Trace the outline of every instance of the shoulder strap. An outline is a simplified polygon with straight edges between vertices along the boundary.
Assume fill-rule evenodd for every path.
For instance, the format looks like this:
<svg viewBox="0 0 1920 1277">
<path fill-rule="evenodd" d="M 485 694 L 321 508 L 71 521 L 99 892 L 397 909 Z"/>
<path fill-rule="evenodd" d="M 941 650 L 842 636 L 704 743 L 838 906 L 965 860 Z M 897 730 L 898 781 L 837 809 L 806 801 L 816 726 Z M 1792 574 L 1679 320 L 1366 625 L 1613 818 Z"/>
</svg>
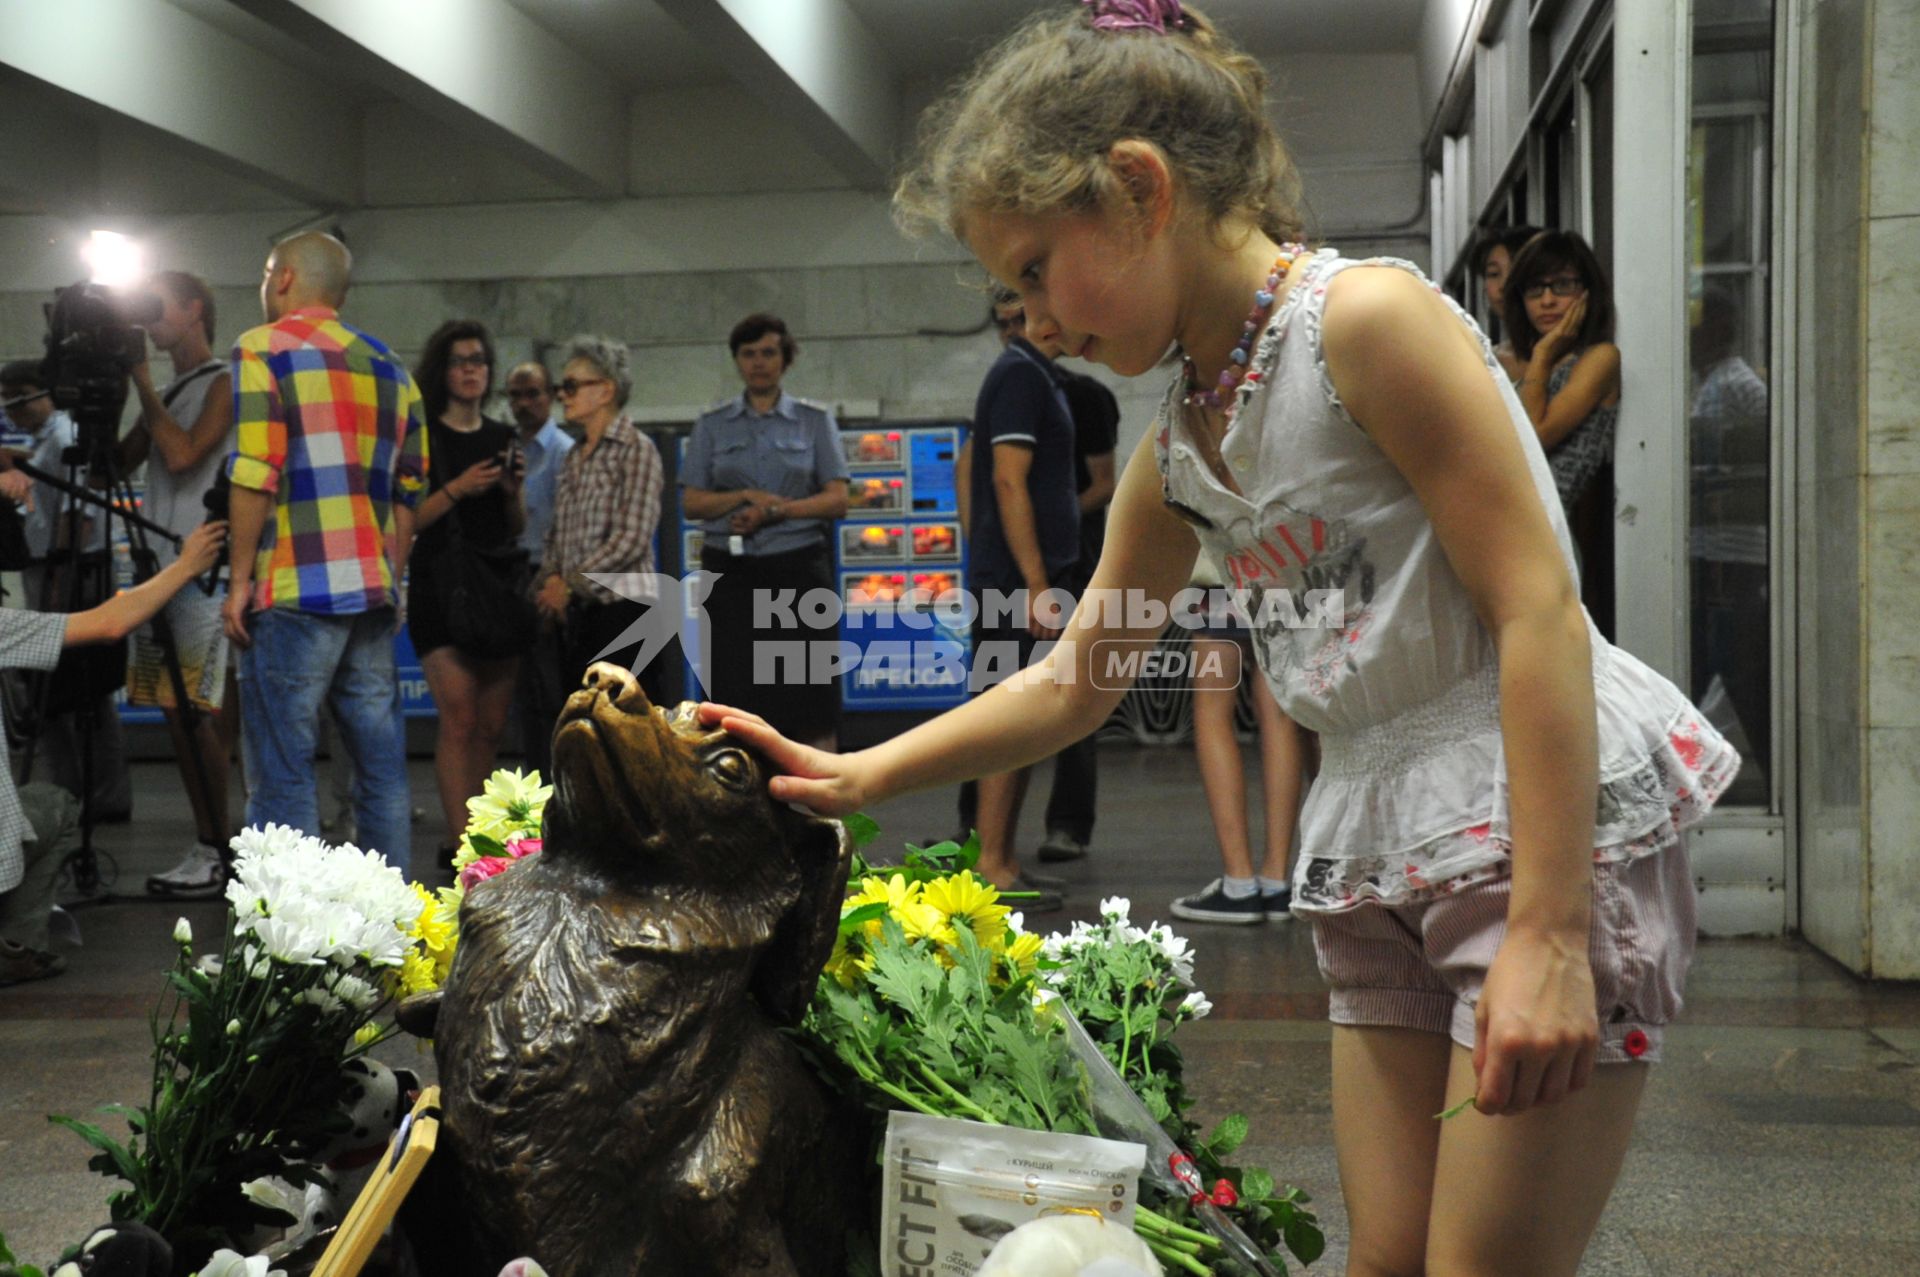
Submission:
<svg viewBox="0 0 1920 1277">
<path fill-rule="evenodd" d="M 170 411 L 180 395 L 192 384 L 211 374 L 226 369 L 225 360 L 210 359 L 190 372 L 171 386 L 162 397 L 163 406 Z"/>
</svg>

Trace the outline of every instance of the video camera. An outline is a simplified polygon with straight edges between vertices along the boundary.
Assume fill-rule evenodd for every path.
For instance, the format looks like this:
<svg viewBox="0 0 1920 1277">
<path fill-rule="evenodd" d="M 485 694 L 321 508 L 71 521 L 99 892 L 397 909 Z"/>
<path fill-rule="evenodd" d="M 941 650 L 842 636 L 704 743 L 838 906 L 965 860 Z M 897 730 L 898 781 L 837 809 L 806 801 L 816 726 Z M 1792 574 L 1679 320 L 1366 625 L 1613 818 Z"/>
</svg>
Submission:
<svg viewBox="0 0 1920 1277">
<path fill-rule="evenodd" d="M 48 328 L 42 373 L 56 405 L 68 411 L 76 424 L 78 442 L 90 471 L 97 471 L 116 441 L 131 369 L 145 358 L 145 336 L 140 327 L 158 321 L 162 313 L 162 301 L 149 291 L 116 289 L 96 282 L 81 282 L 58 291 L 46 310 Z"/>
</svg>

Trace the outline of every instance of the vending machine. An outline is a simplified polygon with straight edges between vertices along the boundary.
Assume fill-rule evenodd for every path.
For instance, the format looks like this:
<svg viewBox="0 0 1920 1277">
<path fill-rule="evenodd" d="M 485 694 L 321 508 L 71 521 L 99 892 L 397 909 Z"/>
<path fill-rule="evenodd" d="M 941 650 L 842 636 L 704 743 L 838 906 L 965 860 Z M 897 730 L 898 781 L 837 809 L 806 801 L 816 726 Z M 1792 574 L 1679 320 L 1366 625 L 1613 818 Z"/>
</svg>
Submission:
<svg viewBox="0 0 1920 1277">
<path fill-rule="evenodd" d="M 930 425 L 882 425 L 842 430 L 842 444 L 850 475 L 850 507 L 835 529 L 835 555 L 842 605 L 841 637 L 858 658 L 843 679 L 843 705 L 847 711 L 945 709 L 966 700 L 970 635 L 958 603 L 965 581 L 965 541 L 961 533 L 955 468 L 967 426 L 958 422 Z"/>
<path fill-rule="evenodd" d="M 843 709 L 848 711 L 943 710 L 966 700 L 971 635 L 958 605 L 965 582 L 965 540 L 960 530 L 956 466 L 967 428 L 964 423 L 882 424 L 843 427 L 840 439 L 850 475 L 848 513 L 832 527 L 833 560 L 841 606 L 840 633 L 845 669 L 841 679 Z M 675 506 L 682 558 L 688 572 L 699 565 L 702 531 Z M 684 652 L 698 651 L 698 612 L 689 606 L 681 630 Z"/>
</svg>

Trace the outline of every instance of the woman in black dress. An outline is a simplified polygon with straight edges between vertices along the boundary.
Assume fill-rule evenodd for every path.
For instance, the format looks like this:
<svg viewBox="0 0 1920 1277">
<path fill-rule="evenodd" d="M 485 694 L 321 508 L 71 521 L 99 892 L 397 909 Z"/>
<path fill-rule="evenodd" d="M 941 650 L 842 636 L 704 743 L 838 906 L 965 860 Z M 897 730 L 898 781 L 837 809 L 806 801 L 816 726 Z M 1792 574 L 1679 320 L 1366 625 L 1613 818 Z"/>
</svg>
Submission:
<svg viewBox="0 0 1920 1277">
<path fill-rule="evenodd" d="M 418 536 L 410 558 L 409 629 L 438 712 L 436 779 L 451 842 L 466 828 L 467 798 L 478 794 L 492 771 L 513 695 L 519 657 L 485 657 L 463 650 L 449 641 L 448 618 L 439 611 L 436 571 L 458 541 L 478 550 L 511 587 L 518 589 L 526 564 L 515 543 L 525 523 L 516 435 L 511 426 L 482 416 L 481 408 L 494 376 L 494 348 L 487 330 L 475 320 L 454 320 L 442 325 L 428 340 L 415 371 L 429 428 L 429 490 L 417 513 Z"/>
</svg>

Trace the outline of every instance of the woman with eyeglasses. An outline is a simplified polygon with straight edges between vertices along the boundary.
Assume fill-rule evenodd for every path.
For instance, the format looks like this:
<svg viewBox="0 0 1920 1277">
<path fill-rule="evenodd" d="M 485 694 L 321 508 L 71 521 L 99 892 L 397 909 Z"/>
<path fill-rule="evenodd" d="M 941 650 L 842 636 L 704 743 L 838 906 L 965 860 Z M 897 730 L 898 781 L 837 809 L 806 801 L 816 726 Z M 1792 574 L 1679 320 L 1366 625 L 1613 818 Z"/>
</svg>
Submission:
<svg viewBox="0 0 1920 1277">
<path fill-rule="evenodd" d="M 1574 231 L 1545 231 L 1531 239 L 1514 258 L 1504 285 L 1504 323 L 1524 371 L 1518 385 L 1519 396 L 1546 452 L 1563 506 L 1570 511 L 1612 457 L 1621 386 L 1619 349 L 1613 343 L 1615 310 L 1608 280 L 1587 242 Z"/>
<path fill-rule="evenodd" d="M 453 642 L 441 598 L 448 557 L 462 542 L 505 582 L 517 588 L 525 570 L 525 556 L 515 544 L 525 522 L 515 430 L 483 414 L 482 407 L 492 385 L 495 356 L 490 334 L 477 320 L 451 320 L 429 337 L 415 369 L 429 431 L 429 491 L 417 509 L 418 537 L 409 560 L 408 627 L 437 711 L 436 782 L 451 839 L 467 825 L 466 799 L 478 793 L 493 768 L 513 695 L 519 656 L 469 651 Z"/>
<path fill-rule="evenodd" d="M 568 452 L 562 468 L 540 567 L 535 575 L 534 599 L 545 623 L 559 627 L 562 688 L 577 688 L 588 666 L 652 606 L 627 597 L 590 578 L 590 574 L 649 574 L 654 571 L 653 542 L 661 508 L 663 469 L 657 446 L 623 411 L 632 390 L 630 349 L 623 343 L 607 337 L 584 335 L 571 339 L 557 389 L 567 424 L 582 431 L 581 441 Z M 660 702 L 663 676 L 677 644 L 635 672 L 650 701 Z M 605 658 L 616 661 L 629 652 L 614 651 Z"/>
</svg>

